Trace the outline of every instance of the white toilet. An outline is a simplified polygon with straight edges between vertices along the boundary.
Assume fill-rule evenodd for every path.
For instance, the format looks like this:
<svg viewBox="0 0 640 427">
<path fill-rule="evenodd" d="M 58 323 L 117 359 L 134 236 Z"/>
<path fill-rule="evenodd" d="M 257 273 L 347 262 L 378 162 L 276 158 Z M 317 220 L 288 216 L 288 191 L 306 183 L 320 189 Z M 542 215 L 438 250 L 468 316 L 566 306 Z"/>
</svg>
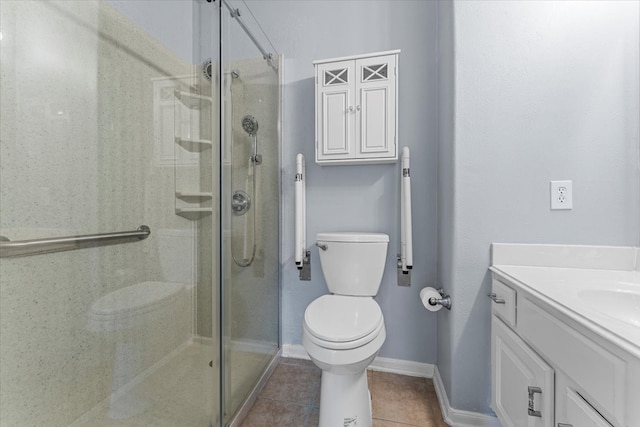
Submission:
<svg viewBox="0 0 640 427">
<path fill-rule="evenodd" d="M 386 338 L 383 314 L 379 306 L 373 299 L 379 289 L 384 270 L 389 237 L 380 233 L 334 233 L 318 233 L 316 244 L 319 248 L 322 271 L 331 295 L 320 296 L 310 304 L 305 311 L 302 336 L 302 344 L 312 360 L 322 371 L 319 427 L 370 427 L 372 423 L 371 402 L 367 381 L 366 368 L 374 360 Z"/>
<path fill-rule="evenodd" d="M 143 354 L 153 342 L 155 350 L 166 346 L 158 343 L 175 344 L 182 343 L 190 337 L 193 263 L 193 234 L 192 230 L 160 229 L 156 236 L 163 281 L 145 281 L 127 286 L 102 296 L 93 303 L 88 313 L 88 329 L 97 333 L 111 334 L 116 343 L 113 366 L 109 416 L 113 419 L 124 419 L 132 417 L 146 410 L 150 403 L 144 396 L 134 390 L 125 392 L 130 385 L 132 380 L 144 370 L 141 361 L 145 358 Z"/>
</svg>

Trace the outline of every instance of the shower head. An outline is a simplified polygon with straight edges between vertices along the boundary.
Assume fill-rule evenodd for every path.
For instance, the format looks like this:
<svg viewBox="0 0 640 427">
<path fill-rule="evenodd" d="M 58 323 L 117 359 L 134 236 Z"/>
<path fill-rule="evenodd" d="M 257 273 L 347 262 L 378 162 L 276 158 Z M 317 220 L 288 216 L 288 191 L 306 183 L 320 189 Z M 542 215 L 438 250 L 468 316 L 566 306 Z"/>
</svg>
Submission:
<svg viewBox="0 0 640 427">
<path fill-rule="evenodd" d="M 257 134 L 258 128 L 258 122 L 253 116 L 249 115 L 245 115 L 242 119 L 242 126 L 245 131 L 251 136 L 253 136 Z"/>
</svg>

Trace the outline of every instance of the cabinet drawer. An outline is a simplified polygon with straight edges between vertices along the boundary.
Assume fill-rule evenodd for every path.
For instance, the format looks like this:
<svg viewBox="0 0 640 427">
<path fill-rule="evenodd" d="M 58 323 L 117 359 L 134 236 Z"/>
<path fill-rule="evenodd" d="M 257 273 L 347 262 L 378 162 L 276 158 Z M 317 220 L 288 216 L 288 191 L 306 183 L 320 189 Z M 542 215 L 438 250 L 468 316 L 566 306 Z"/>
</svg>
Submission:
<svg viewBox="0 0 640 427">
<path fill-rule="evenodd" d="M 492 313 L 502 319 L 512 327 L 516 327 L 516 291 L 510 287 L 496 279 L 493 279 L 492 284 L 492 293 L 495 297 L 492 302 Z"/>
<path fill-rule="evenodd" d="M 518 302 L 518 329 L 522 337 L 543 355 L 546 360 L 551 360 L 556 367 L 566 373 L 579 387 L 579 392 L 599 411 L 616 424 L 625 425 L 624 405 L 627 400 L 627 389 L 624 381 L 628 374 L 626 362 L 589 339 L 536 305 L 528 299 L 520 295 Z"/>
</svg>

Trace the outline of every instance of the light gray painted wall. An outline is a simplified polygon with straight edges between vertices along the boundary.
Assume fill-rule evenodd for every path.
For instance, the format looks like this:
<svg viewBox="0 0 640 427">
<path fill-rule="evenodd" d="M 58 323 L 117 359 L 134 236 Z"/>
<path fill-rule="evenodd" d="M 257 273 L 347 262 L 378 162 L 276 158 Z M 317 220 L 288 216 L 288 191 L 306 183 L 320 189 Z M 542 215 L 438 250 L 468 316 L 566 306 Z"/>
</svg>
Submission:
<svg viewBox="0 0 640 427">
<path fill-rule="evenodd" d="M 157 40 L 189 63 L 193 63 L 193 28 L 192 24 L 193 14 L 192 8 L 196 6 L 196 2 L 180 0 L 105 0 L 119 11 L 145 30 Z"/>
<path fill-rule="evenodd" d="M 494 242 L 618 245 L 637 245 L 640 237 L 639 116 L 639 2 L 550 2 L 456 1 L 453 6 L 455 63 L 444 67 L 455 70 L 454 85 L 447 81 L 442 93 L 455 86 L 453 135 L 441 127 L 440 160 L 453 159 L 453 175 L 445 171 L 440 174 L 444 217 L 439 218 L 443 234 L 440 276 L 453 299 L 454 309 L 441 315 L 438 364 L 453 408 L 489 413 L 490 387 L 490 305 L 486 295 L 490 290 L 489 245 Z M 549 211 L 549 180 L 573 179 L 574 205 L 573 211 Z M 451 124 L 452 110 L 446 109 L 440 121 L 442 127 Z M 443 31 L 442 47 L 449 48 L 450 35 Z"/>
<path fill-rule="evenodd" d="M 438 264 L 437 272 L 438 282 L 444 285 L 450 284 L 453 271 L 453 245 L 454 239 L 453 202 L 455 169 L 454 156 L 454 131 L 455 97 L 454 88 L 455 73 L 453 1 L 438 2 L 438 38 L 439 42 L 438 95 L 439 114 L 438 133 L 439 146 L 438 151 Z M 453 352 L 451 336 L 451 322 L 452 316 L 447 312 L 441 310 L 438 314 L 438 368 L 446 390 L 451 390 L 451 381 L 452 361 L 450 356 Z M 448 292 L 451 286 L 446 286 Z M 454 310 L 457 311 L 457 302 Z"/>
<path fill-rule="evenodd" d="M 383 310 L 388 335 L 380 356 L 430 363 L 436 362 L 436 316 L 423 308 L 418 297 L 419 290 L 428 283 L 436 283 L 436 229 L 437 165 L 436 2 L 390 1 L 363 2 L 359 1 L 328 2 L 324 1 L 249 1 L 249 5 L 274 44 L 285 57 L 284 141 L 285 145 L 283 160 L 284 206 L 282 300 L 282 339 L 284 344 L 300 344 L 303 311 L 313 299 L 328 292 L 322 274 L 314 238 L 317 232 L 353 230 L 387 232 L 390 236 L 390 246 L 381 290 L 376 299 Z M 399 146 L 409 145 L 412 153 L 412 174 L 414 233 L 414 285 L 410 288 L 396 287 L 395 255 L 399 246 L 399 165 L 339 166 L 317 166 L 314 161 L 314 75 L 312 60 L 393 49 L 400 48 L 399 121 Z M 307 206 L 308 240 L 312 254 L 312 282 L 300 282 L 293 261 L 293 179 L 295 171 L 295 155 L 300 152 L 307 158 Z"/>
</svg>

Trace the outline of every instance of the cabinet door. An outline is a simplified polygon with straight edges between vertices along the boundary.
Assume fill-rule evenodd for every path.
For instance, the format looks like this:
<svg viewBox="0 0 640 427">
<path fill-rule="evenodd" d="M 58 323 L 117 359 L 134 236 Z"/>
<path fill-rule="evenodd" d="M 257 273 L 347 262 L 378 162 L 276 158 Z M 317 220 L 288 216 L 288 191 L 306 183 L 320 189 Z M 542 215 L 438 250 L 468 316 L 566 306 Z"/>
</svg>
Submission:
<svg viewBox="0 0 640 427">
<path fill-rule="evenodd" d="M 497 317 L 492 315 L 492 406 L 500 421 L 504 427 L 552 427 L 554 419 L 554 370 L 546 363 Z"/>
<path fill-rule="evenodd" d="M 316 139 L 317 161 L 328 160 L 349 159 L 355 157 L 355 90 L 354 61 L 343 61 L 317 65 L 316 74 Z"/>
<path fill-rule="evenodd" d="M 611 424 L 609 423 L 574 390 L 569 387 L 565 387 L 563 391 L 559 391 L 558 401 L 560 406 L 558 409 L 558 426 L 584 427 L 611 427 Z"/>
<path fill-rule="evenodd" d="M 356 60 L 356 67 L 357 78 L 356 87 L 357 92 L 356 111 L 356 139 L 357 143 L 356 152 L 356 158 L 397 158 L 396 139 L 396 72 L 397 68 L 396 55 L 386 55 Z"/>
</svg>

